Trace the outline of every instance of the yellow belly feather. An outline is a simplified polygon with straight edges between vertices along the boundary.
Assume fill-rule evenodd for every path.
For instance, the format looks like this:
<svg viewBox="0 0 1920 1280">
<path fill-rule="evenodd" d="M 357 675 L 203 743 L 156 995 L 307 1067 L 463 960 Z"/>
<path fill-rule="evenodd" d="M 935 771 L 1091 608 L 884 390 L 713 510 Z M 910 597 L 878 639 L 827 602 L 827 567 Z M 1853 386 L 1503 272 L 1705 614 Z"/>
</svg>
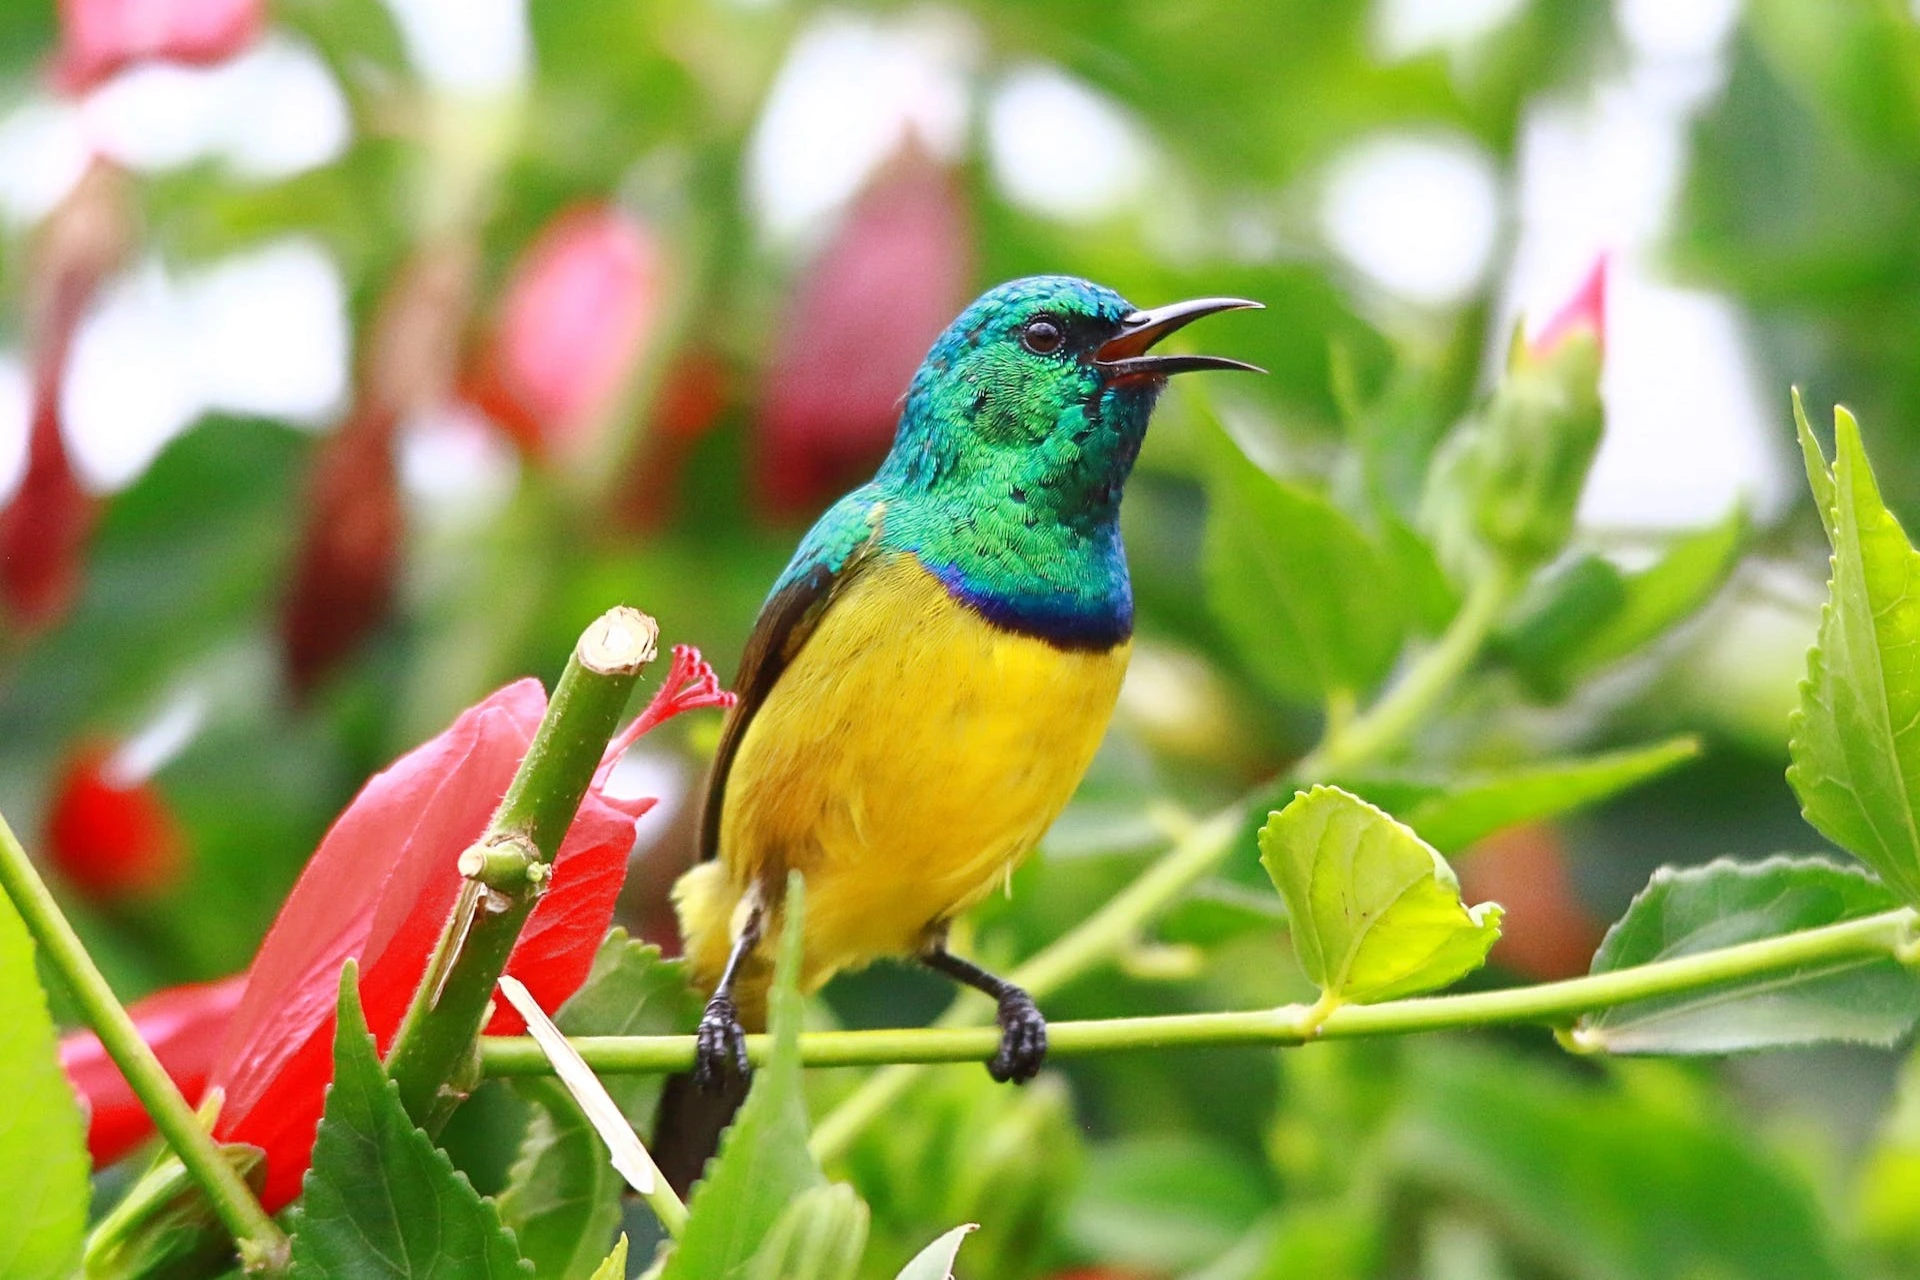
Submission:
<svg viewBox="0 0 1920 1280">
<path fill-rule="evenodd" d="M 1039 840 L 1067 802 L 1099 745 L 1116 701 L 1131 644 L 1103 652 L 1067 651 L 993 626 L 956 601 L 914 558 L 902 556 L 867 569 L 837 598 L 747 727 L 728 777 L 719 835 L 720 858 L 684 875 L 675 892 L 695 981 L 711 990 L 742 920 L 741 899 L 757 883 L 778 890 L 791 868 L 807 878 L 804 987 L 811 991 L 840 969 L 922 949 L 933 930 L 995 889 Z M 778 937 L 777 917 L 764 938 Z"/>
</svg>

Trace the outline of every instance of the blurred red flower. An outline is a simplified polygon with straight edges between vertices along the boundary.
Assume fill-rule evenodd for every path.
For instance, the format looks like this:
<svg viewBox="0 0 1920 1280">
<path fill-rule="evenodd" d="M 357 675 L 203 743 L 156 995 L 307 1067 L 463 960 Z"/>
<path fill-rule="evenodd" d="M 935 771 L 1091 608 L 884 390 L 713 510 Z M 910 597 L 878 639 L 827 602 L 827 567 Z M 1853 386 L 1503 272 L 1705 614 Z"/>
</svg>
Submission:
<svg viewBox="0 0 1920 1280">
<path fill-rule="evenodd" d="M 1605 928 L 1583 901 L 1573 879 L 1563 838 L 1556 827 L 1542 822 L 1515 826 L 1479 841 L 1458 864 L 1463 896 L 1472 901 L 1499 901 L 1506 909 L 1500 938 L 1490 955 L 1493 961 L 1534 980 L 1549 981 L 1586 974 Z"/>
<path fill-rule="evenodd" d="M 199 1100 L 230 1020 L 247 983 L 243 973 L 213 982 L 169 988 L 132 1004 L 128 1011 L 141 1035 L 154 1050 L 166 1071 L 190 1102 Z M 104 1167 L 122 1158 L 154 1131 L 152 1121 L 95 1034 L 83 1030 L 61 1038 L 59 1063 L 88 1112 L 87 1146 L 96 1168 Z"/>
<path fill-rule="evenodd" d="M 266 1152 L 265 1204 L 275 1211 L 298 1195 L 331 1073 L 331 1045 L 339 969 L 351 957 L 360 965 L 362 999 L 371 1029 L 384 1051 L 395 1033 L 460 890 L 457 856 L 481 835 L 531 741 L 547 703 L 539 682 L 529 679 L 505 687 L 459 717 L 451 727 L 370 780 L 324 838 L 276 919 L 253 962 L 207 1082 L 226 1095 L 214 1133 L 223 1141 L 255 1144 Z M 580 985 L 611 920 L 637 821 L 655 802 L 609 796 L 604 787 L 613 762 L 640 733 L 679 712 L 733 701 L 696 650 L 682 646 L 652 704 L 612 745 L 556 858 L 550 888 L 530 917 L 506 965 L 548 1009 L 558 1006 Z M 513 1034 L 524 1028 L 516 1014 L 502 1006 L 486 1025 L 489 1034 Z"/>
<path fill-rule="evenodd" d="M 297 693 L 313 690 L 389 611 L 397 585 L 405 520 L 394 454 L 395 414 L 378 405 L 360 410 L 320 445 L 308 489 L 306 520 L 280 622 L 288 676 Z"/>
<path fill-rule="evenodd" d="M 195 64 L 212 64 L 233 56 L 255 40 L 265 25 L 263 0 L 60 0 L 61 46 L 54 69 L 55 84 L 66 93 L 81 94 L 133 62 L 154 59 Z"/>
<path fill-rule="evenodd" d="M 759 419 L 757 482 L 762 498 L 777 515 L 810 514 L 867 473 L 891 445 L 902 397 L 935 338 L 969 299 L 972 271 L 972 233 L 962 192 L 953 173 L 917 147 L 908 147 L 853 205 L 833 238 L 802 278 L 776 334 Z"/>
<path fill-rule="evenodd" d="M 116 748 L 107 742 L 84 743 L 70 754 L 56 782 L 46 821 L 46 848 L 51 862 L 64 881 L 97 902 L 109 902 L 161 891 L 176 881 L 185 863 L 186 837 L 168 801 L 150 778 L 128 777 L 116 762 Z"/>
<path fill-rule="evenodd" d="M 595 203 L 571 207 L 550 222 L 519 259 L 506 286 L 495 321 L 466 390 L 467 396 L 536 458 L 567 452 L 611 405 L 643 349 L 660 309 L 663 275 L 661 253 L 647 227 L 611 204 Z"/>
</svg>

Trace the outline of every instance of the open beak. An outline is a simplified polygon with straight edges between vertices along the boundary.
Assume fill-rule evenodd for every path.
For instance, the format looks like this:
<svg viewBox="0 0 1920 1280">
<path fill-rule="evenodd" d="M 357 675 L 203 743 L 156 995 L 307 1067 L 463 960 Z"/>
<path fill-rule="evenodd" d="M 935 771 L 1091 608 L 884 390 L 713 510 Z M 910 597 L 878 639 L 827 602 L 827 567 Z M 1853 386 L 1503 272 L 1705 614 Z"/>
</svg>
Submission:
<svg viewBox="0 0 1920 1280">
<path fill-rule="evenodd" d="M 1149 310 L 1132 312 L 1122 319 L 1119 332 L 1100 347 L 1095 355 L 1095 366 L 1110 380 L 1154 376 L 1210 369 L 1237 370 L 1264 373 L 1259 367 L 1229 358 L 1205 355 L 1150 355 L 1146 353 L 1162 339 L 1198 319 L 1218 312 L 1240 309 L 1261 309 L 1263 304 L 1248 300 L 1228 298 L 1207 298 L 1180 302 Z"/>
</svg>

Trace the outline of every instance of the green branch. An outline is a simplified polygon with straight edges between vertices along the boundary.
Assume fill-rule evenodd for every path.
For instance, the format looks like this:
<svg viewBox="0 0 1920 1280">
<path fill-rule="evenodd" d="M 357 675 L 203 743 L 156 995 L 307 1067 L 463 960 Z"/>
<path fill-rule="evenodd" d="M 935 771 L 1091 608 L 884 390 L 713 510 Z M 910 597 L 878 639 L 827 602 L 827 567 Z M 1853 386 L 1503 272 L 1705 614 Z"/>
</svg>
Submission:
<svg viewBox="0 0 1920 1280">
<path fill-rule="evenodd" d="M 1807 967 L 1889 958 L 1907 960 L 1914 947 L 1915 910 L 1903 909 L 1633 967 L 1556 982 L 1484 992 L 1411 998 L 1368 1005 L 1343 1005 L 1324 1013 L 1316 1006 L 1293 1004 L 1266 1010 L 1121 1018 L 1049 1024 L 1049 1056 L 1200 1046 L 1295 1046 L 1319 1039 L 1342 1039 L 1522 1024 L 1567 1027 L 1580 1015 L 1649 999 L 1685 994 Z M 997 1050 L 999 1035 L 993 1028 L 942 1026 L 922 1029 L 806 1033 L 800 1037 L 802 1062 L 811 1067 L 985 1062 Z M 663 1073 L 689 1070 L 693 1062 L 693 1037 L 583 1037 L 571 1041 L 586 1062 L 600 1073 Z M 551 1065 L 531 1039 L 515 1037 L 483 1039 L 480 1062 L 489 1077 L 550 1073 Z M 770 1036 L 748 1036 L 749 1059 L 762 1063 L 771 1049 Z"/>
<path fill-rule="evenodd" d="M 58 973 L 81 1012 L 187 1172 L 204 1191 L 214 1211 L 232 1235 L 248 1272 L 281 1271 L 287 1259 L 287 1239 L 225 1156 L 142 1037 L 79 939 L 5 819 L 0 817 L 0 882 L 53 968 Z"/>
<path fill-rule="evenodd" d="M 1351 720 L 1331 717 L 1325 739 L 1293 768 L 1291 775 L 1306 782 L 1323 781 L 1370 762 L 1404 744 L 1478 658 L 1505 607 L 1517 589 L 1518 579 L 1510 570 L 1495 568 L 1474 584 L 1442 636 L 1409 667 L 1402 678 L 1378 701 Z"/>
<path fill-rule="evenodd" d="M 388 1055 L 387 1069 L 409 1114 L 424 1127 L 434 1129 L 463 1094 L 472 1048 L 512 948 L 546 884 L 548 870 L 586 792 L 641 670 L 656 655 L 657 625 L 634 608 L 618 607 L 601 616 L 584 631 L 553 693 L 536 735 L 484 835 L 459 861 L 466 882 Z"/>
</svg>

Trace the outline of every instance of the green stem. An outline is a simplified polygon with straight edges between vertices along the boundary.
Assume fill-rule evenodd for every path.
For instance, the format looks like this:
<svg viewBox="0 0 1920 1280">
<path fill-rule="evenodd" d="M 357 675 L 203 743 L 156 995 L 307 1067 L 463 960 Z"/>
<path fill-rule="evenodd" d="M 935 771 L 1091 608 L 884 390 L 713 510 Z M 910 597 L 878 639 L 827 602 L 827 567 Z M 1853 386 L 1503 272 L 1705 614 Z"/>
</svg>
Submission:
<svg viewBox="0 0 1920 1280">
<path fill-rule="evenodd" d="M 657 625 L 637 610 L 619 606 L 598 619 L 584 631 L 556 687 L 530 747 L 480 842 L 462 857 L 462 870 L 471 872 L 389 1052 L 386 1066 L 410 1115 L 425 1128 L 435 1129 L 462 1094 L 466 1064 L 508 957 L 545 884 L 546 874 L 586 792 L 641 669 L 656 656 Z"/>
<path fill-rule="evenodd" d="M 87 1021 L 183 1166 L 203 1189 L 213 1209 L 231 1233 L 248 1272 L 279 1271 L 286 1265 L 288 1240 L 226 1158 L 140 1034 L 72 928 L 4 817 L 0 817 L 0 882 Z"/>
<path fill-rule="evenodd" d="M 1476 661 L 1520 579 L 1508 569 L 1494 569 L 1472 586 L 1467 597 L 1439 640 L 1416 660 L 1391 690 L 1363 713 L 1341 725 L 1330 725 L 1326 739 L 1291 769 L 1291 776 L 1309 782 L 1335 778 L 1402 745 Z"/>
<path fill-rule="evenodd" d="M 1521 1024 L 1569 1025 L 1580 1015 L 1654 998 L 1687 994 L 1801 969 L 1905 957 L 1912 945 L 1917 916 L 1912 908 L 1903 909 L 1666 960 L 1555 982 L 1483 992 L 1410 998 L 1369 1005 L 1341 1005 L 1327 1012 L 1316 1005 L 1292 1004 L 1269 1010 L 1118 1018 L 1049 1024 L 1049 1056 L 1197 1046 L 1295 1046 L 1319 1039 L 1344 1039 Z M 802 1062 L 811 1068 L 892 1064 L 894 1070 L 935 1063 L 985 1062 L 998 1048 L 999 1033 L 990 1027 L 941 1026 L 919 1029 L 804 1033 L 800 1038 Z M 581 1037 L 571 1041 L 591 1068 L 600 1073 L 663 1073 L 689 1070 L 694 1059 L 692 1037 Z M 481 1062 L 488 1076 L 538 1075 L 552 1070 L 547 1058 L 529 1038 L 487 1038 L 481 1042 Z M 748 1036 L 748 1057 L 762 1063 L 772 1048 L 771 1036 Z M 1576 1048 L 1603 1050 L 1605 1041 L 1596 1038 Z"/>
</svg>

